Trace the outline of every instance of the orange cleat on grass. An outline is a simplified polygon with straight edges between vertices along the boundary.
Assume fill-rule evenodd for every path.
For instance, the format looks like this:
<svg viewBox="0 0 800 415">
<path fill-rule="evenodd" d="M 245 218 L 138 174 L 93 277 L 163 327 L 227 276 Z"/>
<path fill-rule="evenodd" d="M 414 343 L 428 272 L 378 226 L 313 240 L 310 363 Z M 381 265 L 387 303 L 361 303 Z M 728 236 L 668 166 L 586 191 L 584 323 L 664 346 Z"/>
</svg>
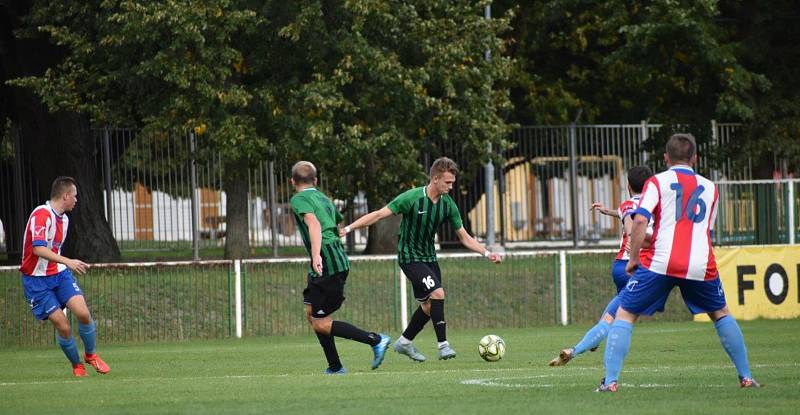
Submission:
<svg viewBox="0 0 800 415">
<path fill-rule="evenodd" d="M 107 374 L 110 370 L 109 366 L 96 354 L 86 354 L 85 359 L 86 363 L 94 367 L 97 372 L 101 374 Z"/>
<path fill-rule="evenodd" d="M 84 377 L 88 376 L 85 367 L 82 363 L 78 363 L 74 365 L 73 364 L 72 371 L 74 376 L 77 377 Z"/>
</svg>

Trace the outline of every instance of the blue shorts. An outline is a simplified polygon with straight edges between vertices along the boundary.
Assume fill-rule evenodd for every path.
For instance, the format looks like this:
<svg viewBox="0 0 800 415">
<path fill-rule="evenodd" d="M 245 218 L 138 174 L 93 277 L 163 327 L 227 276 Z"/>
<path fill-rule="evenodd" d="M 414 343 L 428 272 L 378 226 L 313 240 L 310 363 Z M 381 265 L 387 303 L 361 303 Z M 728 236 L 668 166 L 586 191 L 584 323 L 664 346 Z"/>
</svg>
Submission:
<svg viewBox="0 0 800 415">
<path fill-rule="evenodd" d="M 607 313 L 613 317 L 616 317 L 616 312 L 620 304 L 619 294 L 625 287 L 630 277 L 625 271 L 625 267 L 627 266 L 628 260 L 615 260 L 612 265 L 612 278 L 617 290 L 617 294 L 607 305 L 601 317 Z"/>
<path fill-rule="evenodd" d="M 625 289 L 619 295 L 621 307 L 630 312 L 636 314 L 652 315 L 656 312 L 662 312 L 670 293 L 675 286 L 679 287 L 683 300 L 692 314 L 708 313 L 723 309 L 726 305 L 725 295 L 719 277 L 706 281 L 700 281 L 677 278 L 655 273 L 645 268 L 640 266 L 630 279 Z"/>
<path fill-rule="evenodd" d="M 76 295 L 82 295 L 82 292 L 77 282 L 69 269 L 65 270 L 57 274 L 49 276 L 28 276 L 23 274 L 22 281 L 25 295 L 34 316 L 40 320 L 46 320 L 50 314 L 59 309 L 63 309 L 71 298 Z"/>
<path fill-rule="evenodd" d="M 617 289 L 618 295 L 626 285 L 630 277 L 625 271 L 625 267 L 628 265 L 628 260 L 615 260 L 612 265 L 612 277 Z"/>
<path fill-rule="evenodd" d="M 606 313 L 610 315 L 615 318 L 616 318 L 616 311 L 618 310 L 620 303 L 620 295 L 618 294 L 609 302 L 602 315 L 601 314 L 601 319 Z"/>
</svg>

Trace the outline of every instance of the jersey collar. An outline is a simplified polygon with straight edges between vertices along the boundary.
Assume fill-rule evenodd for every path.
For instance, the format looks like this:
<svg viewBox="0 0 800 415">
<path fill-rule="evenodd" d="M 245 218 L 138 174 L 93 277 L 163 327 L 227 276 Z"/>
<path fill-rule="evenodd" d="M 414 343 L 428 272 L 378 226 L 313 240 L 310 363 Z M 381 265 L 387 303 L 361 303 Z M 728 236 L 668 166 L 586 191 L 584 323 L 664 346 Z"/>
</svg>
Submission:
<svg viewBox="0 0 800 415">
<path fill-rule="evenodd" d="M 675 165 L 669 168 L 669 170 L 674 171 L 677 173 L 681 173 L 690 175 L 694 175 L 695 173 L 692 167 L 691 167 L 687 165 Z"/>
<path fill-rule="evenodd" d="M 429 200 L 430 202 L 431 203 L 435 205 L 439 203 L 442 199 L 443 195 L 440 195 L 438 200 L 435 203 L 427 194 L 427 189 L 428 185 L 426 185 L 422 187 L 423 196 Z"/>
<path fill-rule="evenodd" d="M 307 188 L 306 188 L 302 190 L 301 189 L 301 193 L 303 191 L 316 190 L 316 188 L 314 187 L 309 187 Z"/>
<path fill-rule="evenodd" d="M 53 213 L 57 218 L 62 219 L 64 214 L 58 214 L 52 206 L 51 207 L 50 201 L 46 201 L 45 203 L 46 205 Z"/>
</svg>

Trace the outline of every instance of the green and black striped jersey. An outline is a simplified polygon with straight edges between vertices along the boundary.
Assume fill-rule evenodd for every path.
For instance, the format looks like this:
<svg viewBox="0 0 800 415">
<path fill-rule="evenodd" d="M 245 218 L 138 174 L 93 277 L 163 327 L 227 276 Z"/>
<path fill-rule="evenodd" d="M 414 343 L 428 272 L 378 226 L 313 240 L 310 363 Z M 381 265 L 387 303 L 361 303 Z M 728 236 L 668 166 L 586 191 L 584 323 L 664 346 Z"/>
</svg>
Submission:
<svg viewBox="0 0 800 415">
<path fill-rule="evenodd" d="M 416 262 L 436 262 L 435 241 L 435 235 L 438 228 L 445 220 L 449 221 L 454 230 L 460 229 L 463 225 L 459 211 L 453 199 L 447 194 L 441 195 L 438 203 L 433 203 L 426 193 L 426 186 L 409 190 L 399 195 L 387 205 L 394 215 L 403 214 L 399 232 L 398 259 L 401 264 Z"/>
<path fill-rule="evenodd" d="M 322 236 L 321 254 L 323 261 L 323 276 L 328 276 L 345 271 L 350 270 L 350 264 L 347 256 L 338 234 L 337 223 L 341 221 L 343 217 L 336 209 L 333 203 L 326 195 L 314 188 L 307 188 L 293 195 L 291 202 L 291 207 L 305 247 L 310 257 L 311 253 L 311 241 L 308 227 L 303 218 L 306 213 L 313 213 L 320 223 Z M 316 275 L 312 268 L 310 273 Z"/>
</svg>

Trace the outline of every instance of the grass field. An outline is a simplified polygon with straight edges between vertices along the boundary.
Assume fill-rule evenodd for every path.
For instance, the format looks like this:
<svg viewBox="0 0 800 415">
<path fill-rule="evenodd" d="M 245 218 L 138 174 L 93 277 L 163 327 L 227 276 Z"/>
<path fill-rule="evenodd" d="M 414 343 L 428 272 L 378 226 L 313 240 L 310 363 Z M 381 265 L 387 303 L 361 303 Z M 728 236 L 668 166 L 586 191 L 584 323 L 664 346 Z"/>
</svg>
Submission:
<svg viewBox="0 0 800 415">
<path fill-rule="evenodd" d="M 58 347 L 10 347 L 0 351 L 0 414 L 76 413 L 129 413 L 133 414 L 176 413 L 210 414 L 233 413 L 373 414 L 418 413 L 446 414 L 585 413 L 636 414 L 659 413 L 770 413 L 797 413 L 800 401 L 800 320 L 742 322 L 754 374 L 766 387 L 756 390 L 740 390 L 734 371 L 709 323 L 644 322 L 635 328 L 631 352 L 623 372 L 621 390 L 616 394 L 598 394 L 592 392 L 602 374 L 602 350 L 579 357 L 564 368 L 550 368 L 545 364 L 562 347 L 573 344 L 588 326 L 546 327 L 519 329 L 452 331 L 449 339 L 460 355 L 452 361 L 435 361 L 435 341 L 429 328 L 416 340 L 421 351 L 429 356 L 429 362 L 415 363 L 390 351 L 382 367 L 375 371 L 368 369 L 372 353 L 366 346 L 338 339 L 337 344 L 349 374 L 345 376 L 322 376 L 325 363 L 314 336 L 266 337 L 230 340 L 109 345 L 99 349 L 113 371 L 105 377 L 91 372 L 89 378 L 74 379 Z M 503 336 L 510 349 L 505 359 L 496 363 L 483 362 L 477 355 L 476 344 L 481 335 L 493 332 Z"/>
</svg>

